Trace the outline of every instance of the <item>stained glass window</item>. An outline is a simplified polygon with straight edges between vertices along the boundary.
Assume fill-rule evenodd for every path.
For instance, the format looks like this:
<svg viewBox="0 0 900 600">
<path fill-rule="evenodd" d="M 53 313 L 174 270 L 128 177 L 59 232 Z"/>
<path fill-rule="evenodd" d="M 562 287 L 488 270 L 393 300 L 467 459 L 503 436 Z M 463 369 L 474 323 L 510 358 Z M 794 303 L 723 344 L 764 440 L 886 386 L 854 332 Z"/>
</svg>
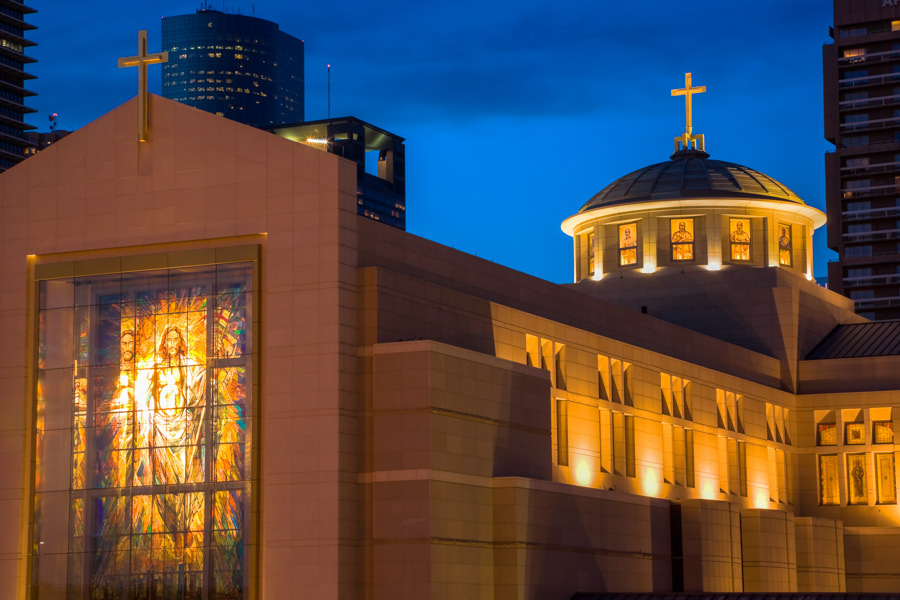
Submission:
<svg viewBox="0 0 900 600">
<path fill-rule="evenodd" d="M 847 454 L 848 493 L 849 504 L 868 504 L 866 456 L 863 452 L 859 454 Z"/>
<path fill-rule="evenodd" d="M 118 598 L 243 599 L 249 576 L 245 558 L 248 541 L 252 415 L 251 374 L 252 264 L 239 263 L 184 269 L 171 269 L 40 282 L 39 345 L 37 368 L 34 582 L 38 597 L 53 596 L 67 589 L 79 598 Z"/>
<path fill-rule="evenodd" d="M 588 257 L 588 272 L 589 276 L 593 276 L 596 272 L 595 255 L 595 236 L 593 231 L 587 235 Z"/>
<path fill-rule="evenodd" d="M 751 257 L 750 248 L 751 242 L 750 223 L 749 219 L 743 219 L 733 218 L 729 220 L 729 233 L 731 248 L 731 258 L 735 261 L 750 261 Z"/>
<path fill-rule="evenodd" d="M 894 444 L 893 421 L 875 421 L 873 424 L 873 440 L 875 444 Z"/>
<path fill-rule="evenodd" d="M 837 455 L 819 455 L 819 477 L 820 501 L 822 505 L 835 505 L 840 504 L 838 478 L 838 459 Z"/>
<path fill-rule="evenodd" d="M 847 423 L 845 426 L 845 444 L 852 445 L 861 445 L 866 443 L 865 430 L 865 423 Z"/>
<path fill-rule="evenodd" d="M 779 232 L 778 244 L 779 248 L 779 264 L 783 266 L 792 266 L 792 243 L 791 226 L 780 222 L 778 226 Z"/>
<path fill-rule="evenodd" d="M 673 261 L 690 261 L 694 259 L 693 253 L 694 243 L 694 223 L 692 218 L 682 218 L 680 219 L 672 219 L 670 222 L 671 246 L 671 257 Z"/>
<path fill-rule="evenodd" d="M 878 504 L 896 504 L 897 500 L 896 494 L 895 467 L 894 454 L 891 452 L 887 453 L 875 453 L 876 484 L 877 500 Z"/>
<path fill-rule="evenodd" d="M 837 445 L 837 428 L 835 423 L 820 423 L 817 427 L 817 445 L 822 446 L 833 446 Z"/>
<path fill-rule="evenodd" d="M 635 222 L 618 226 L 619 236 L 619 244 L 620 266 L 626 266 L 637 264 L 637 223 Z"/>
</svg>

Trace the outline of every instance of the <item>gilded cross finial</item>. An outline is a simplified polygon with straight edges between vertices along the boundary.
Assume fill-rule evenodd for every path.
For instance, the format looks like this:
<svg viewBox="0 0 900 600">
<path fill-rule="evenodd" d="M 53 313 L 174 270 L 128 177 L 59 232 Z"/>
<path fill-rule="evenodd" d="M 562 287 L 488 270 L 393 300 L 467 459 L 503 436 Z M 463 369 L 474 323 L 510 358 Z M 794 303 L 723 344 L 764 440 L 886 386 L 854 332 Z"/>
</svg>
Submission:
<svg viewBox="0 0 900 600">
<path fill-rule="evenodd" d="M 692 118 L 692 95 L 706 92 L 706 86 L 702 86 L 692 87 L 691 73 L 685 73 L 685 87 L 680 89 L 675 89 L 671 90 L 671 96 L 685 96 L 686 126 L 685 133 L 675 138 L 675 151 L 691 149 L 691 141 L 695 142 L 694 149 L 702 151 L 705 151 L 705 140 L 703 134 L 693 135 Z"/>
<path fill-rule="evenodd" d="M 118 68 L 137 66 L 139 78 L 138 103 L 138 126 L 139 140 L 143 142 L 147 141 L 149 129 L 148 110 L 147 75 L 147 65 L 168 62 L 168 53 L 164 51 L 159 53 L 147 54 L 147 30 L 140 30 L 137 56 L 118 58 Z"/>
</svg>

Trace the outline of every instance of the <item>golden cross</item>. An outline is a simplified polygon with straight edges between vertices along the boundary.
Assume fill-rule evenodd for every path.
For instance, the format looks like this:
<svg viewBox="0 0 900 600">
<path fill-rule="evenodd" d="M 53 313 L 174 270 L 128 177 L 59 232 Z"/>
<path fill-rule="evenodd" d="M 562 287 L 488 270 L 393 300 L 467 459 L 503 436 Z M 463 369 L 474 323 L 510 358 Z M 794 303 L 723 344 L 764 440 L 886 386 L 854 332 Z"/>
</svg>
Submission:
<svg viewBox="0 0 900 600">
<path fill-rule="evenodd" d="M 139 30 L 139 46 L 137 56 L 118 58 L 118 68 L 138 66 L 139 79 L 138 104 L 138 128 L 139 138 L 141 142 L 147 141 L 149 128 L 148 122 L 147 65 L 168 62 L 168 53 L 164 51 L 159 53 L 147 54 L 147 30 Z"/>
<path fill-rule="evenodd" d="M 694 136 L 692 132 L 692 95 L 698 93 L 702 93 L 706 92 L 706 86 L 692 87 L 691 73 L 685 73 L 685 87 L 681 89 L 671 89 L 671 96 L 685 96 L 686 126 L 685 134 L 676 138 L 676 152 L 678 149 L 678 141 L 681 140 L 684 144 L 684 149 L 689 149 L 690 141 L 695 140 L 700 142 L 699 150 L 703 150 L 704 143 L 702 134 L 699 136 Z"/>
</svg>

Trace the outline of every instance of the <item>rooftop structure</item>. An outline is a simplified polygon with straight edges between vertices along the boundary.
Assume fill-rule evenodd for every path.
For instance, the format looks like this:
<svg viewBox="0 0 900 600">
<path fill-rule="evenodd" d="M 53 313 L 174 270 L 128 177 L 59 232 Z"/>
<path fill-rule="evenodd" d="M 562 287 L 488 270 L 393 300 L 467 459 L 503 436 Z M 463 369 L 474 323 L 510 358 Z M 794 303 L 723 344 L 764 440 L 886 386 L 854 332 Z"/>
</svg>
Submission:
<svg viewBox="0 0 900 600">
<path fill-rule="evenodd" d="M 269 129 L 277 135 L 353 161 L 357 166 L 357 200 L 358 214 L 400 229 L 406 229 L 405 166 L 405 150 L 404 139 L 354 117 L 343 117 L 294 124 Z"/>
</svg>

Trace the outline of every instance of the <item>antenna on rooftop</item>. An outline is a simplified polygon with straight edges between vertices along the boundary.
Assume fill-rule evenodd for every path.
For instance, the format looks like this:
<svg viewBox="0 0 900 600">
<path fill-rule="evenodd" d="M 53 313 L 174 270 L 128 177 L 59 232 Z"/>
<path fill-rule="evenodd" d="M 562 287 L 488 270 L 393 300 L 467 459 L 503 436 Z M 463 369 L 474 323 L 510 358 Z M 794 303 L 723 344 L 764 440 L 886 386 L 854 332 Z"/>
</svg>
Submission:
<svg viewBox="0 0 900 600">
<path fill-rule="evenodd" d="M 330 87 L 330 81 L 331 65 L 327 63 L 328 83 L 327 91 L 328 103 L 328 119 L 330 119 L 331 98 Z"/>
</svg>

